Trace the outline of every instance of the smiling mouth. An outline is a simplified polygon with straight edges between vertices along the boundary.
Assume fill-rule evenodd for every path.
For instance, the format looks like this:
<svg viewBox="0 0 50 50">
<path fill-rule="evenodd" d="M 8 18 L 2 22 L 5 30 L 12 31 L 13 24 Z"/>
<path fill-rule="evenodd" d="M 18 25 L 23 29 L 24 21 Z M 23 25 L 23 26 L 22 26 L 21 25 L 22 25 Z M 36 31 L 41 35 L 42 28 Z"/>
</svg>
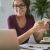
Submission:
<svg viewBox="0 0 50 50">
<path fill-rule="evenodd" d="M 18 14 L 21 14 L 21 12 L 18 12 Z"/>
</svg>

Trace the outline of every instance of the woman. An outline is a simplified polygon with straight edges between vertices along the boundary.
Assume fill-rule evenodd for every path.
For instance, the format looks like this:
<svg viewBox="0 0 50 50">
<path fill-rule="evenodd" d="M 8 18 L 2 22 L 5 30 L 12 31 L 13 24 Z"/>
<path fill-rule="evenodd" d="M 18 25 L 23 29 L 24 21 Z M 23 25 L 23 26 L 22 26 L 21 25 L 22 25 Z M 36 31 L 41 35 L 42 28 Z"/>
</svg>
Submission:
<svg viewBox="0 0 50 50">
<path fill-rule="evenodd" d="M 34 17 L 30 14 L 29 5 L 30 7 L 30 0 L 13 0 L 13 7 L 15 11 L 15 14 L 10 16 L 9 15 L 8 21 L 8 25 L 9 29 L 15 29 L 17 33 L 19 42 L 20 44 L 25 43 L 27 43 L 29 39 L 29 37 L 33 34 L 36 42 L 40 42 L 40 41 L 42 38 L 45 31 L 47 30 L 48 26 L 47 25 L 49 24 L 45 24 L 44 26 L 44 21 L 39 21 L 35 23 Z M 40 32 L 39 30 L 40 30 L 41 30 Z M 38 34 L 38 30 L 39 32 Z"/>
</svg>

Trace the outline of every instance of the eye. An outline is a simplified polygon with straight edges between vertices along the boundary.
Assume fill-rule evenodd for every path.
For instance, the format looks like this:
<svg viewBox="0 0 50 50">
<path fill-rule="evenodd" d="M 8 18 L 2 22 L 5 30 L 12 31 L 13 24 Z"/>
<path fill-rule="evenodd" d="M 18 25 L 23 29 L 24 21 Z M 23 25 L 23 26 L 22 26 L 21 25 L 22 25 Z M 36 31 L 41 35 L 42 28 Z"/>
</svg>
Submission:
<svg viewBox="0 0 50 50">
<path fill-rule="evenodd" d="M 22 5 L 21 3 L 20 7 L 24 7 L 25 5 L 24 4 Z"/>
<path fill-rule="evenodd" d="M 15 3 L 14 7 L 18 7 L 17 3 L 16 5 Z"/>
</svg>

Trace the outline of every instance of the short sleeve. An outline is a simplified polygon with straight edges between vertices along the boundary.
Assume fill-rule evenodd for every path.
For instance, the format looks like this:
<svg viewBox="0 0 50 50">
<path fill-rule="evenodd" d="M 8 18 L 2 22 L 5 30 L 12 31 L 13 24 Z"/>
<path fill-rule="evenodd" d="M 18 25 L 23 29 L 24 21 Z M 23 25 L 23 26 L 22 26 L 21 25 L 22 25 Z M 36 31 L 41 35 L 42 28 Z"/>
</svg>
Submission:
<svg viewBox="0 0 50 50">
<path fill-rule="evenodd" d="M 10 16 L 7 20 L 7 24 L 9 29 L 15 28 L 13 21 Z"/>
</svg>

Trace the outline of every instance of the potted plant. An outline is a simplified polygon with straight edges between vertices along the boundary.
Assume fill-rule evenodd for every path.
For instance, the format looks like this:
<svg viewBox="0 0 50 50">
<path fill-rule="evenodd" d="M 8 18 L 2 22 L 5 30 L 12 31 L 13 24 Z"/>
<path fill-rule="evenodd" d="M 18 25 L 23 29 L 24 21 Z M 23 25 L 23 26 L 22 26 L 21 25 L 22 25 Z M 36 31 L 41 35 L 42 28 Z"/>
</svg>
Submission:
<svg viewBox="0 0 50 50">
<path fill-rule="evenodd" d="M 50 7 L 50 2 L 47 0 L 34 0 L 34 2 L 32 2 L 30 6 L 32 7 L 30 8 L 31 12 L 35 11 L 36 10 L 35 16 L 37 13 L 37 17 L 40 17 L 41 19 L 45 17 L 50 19 L 50 17 L 48 13 L 49 13 Z M 44 36 L 50 36 L 50 30 L 46 31 L 48 32 L 45 32 Z M 50 27 L 50 26 L 49 25 L 49 27 Z"/>
<path fill-rule="evenodd" d="M 36 11 L 37 16 L 40 16 L 41 18 L 41 20 L 44 16 L 44 15 L 50 7 L 50 2 L 47 1 L 49 0 L 35 0 L 35 1 L 31 3 L 31 8 L 29 9 L 33 12 L 35 9 Z"/>
</svg>

